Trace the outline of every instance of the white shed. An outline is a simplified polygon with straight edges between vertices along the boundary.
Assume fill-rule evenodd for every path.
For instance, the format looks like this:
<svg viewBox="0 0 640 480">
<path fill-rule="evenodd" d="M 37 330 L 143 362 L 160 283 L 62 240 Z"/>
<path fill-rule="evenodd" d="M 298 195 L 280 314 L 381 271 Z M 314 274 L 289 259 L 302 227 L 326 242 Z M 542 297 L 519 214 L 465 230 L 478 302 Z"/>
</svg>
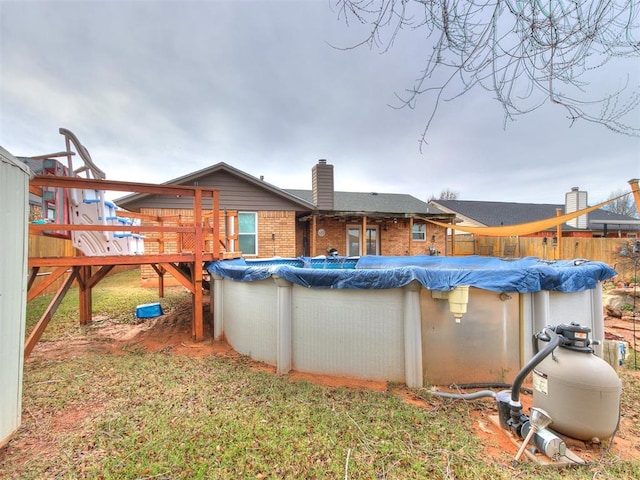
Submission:
<svg viewBox="0 0 640 480">
<path fill-rule="evenodd" d="M 19 428 L 21 421 L 23 364 L 26 306 L 28 246 L 28 219 L 29 207 L 28 202 L 30 169 L 0 146 L 0 219 L 2 226 L 0 237 L 0 250 L 2 257 L 2 266 L 0 273 L 0 446 L 7 442 L 11 435 Z"/>
</svg>

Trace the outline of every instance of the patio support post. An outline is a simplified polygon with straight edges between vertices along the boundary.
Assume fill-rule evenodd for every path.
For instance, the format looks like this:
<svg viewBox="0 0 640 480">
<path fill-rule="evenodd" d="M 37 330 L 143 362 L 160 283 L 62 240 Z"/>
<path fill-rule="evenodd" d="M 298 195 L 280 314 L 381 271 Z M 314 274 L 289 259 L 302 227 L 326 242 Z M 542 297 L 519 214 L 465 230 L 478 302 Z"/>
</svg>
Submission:
<svg viewBox="0 0 640 480">
<path fill-rule="evenodd" d="M 452 252 L 448 255 L 454 256 L 456 255 L 455 246 L 455 235 L 456 237 L 455 223 L 453 219 L 451 221 L 451 233 L 450 240 L 451 244 L 450 247 L 450 252 Z M 445 245 L 446 243 L 446 230 L 445 232 Z M 449 253 L 445 252 L 445 256 Z"/>
<path fill-rule="evenodd" d="M 213 324 L 214 340 L 216 341 L 220 341 L 224 334 L 223 298 L 224 282 L 223 277 L 212 273 L 211 276 L 211 280 L 213 280 L 213 286 L 211 302 L 211 307 Z"/>
<path fill-rule="evenodd" d="M 422 343 L 420 303 L 420 291 L 421 287 L 420 283 L 416 281 L 412 281 L 411 283 L 403 287 L 403 309 L 404 331 L 405 367 L 405 383 L 410 388 L 421 388 L 423 384 Z"/>
<path fill-rule="evenodd" d="M 562 225 L 558 224 L 556 228 L 557 244 L 557 256 L 553 259 L 562 259 L 563 257 L 562 242 Z M 562 214 L 562 209 L 557 207 L 556 212 L 556 216 L 561 216 Z"/>
<path fill-rule="evenodd" d="M 292 283 L 275 275 L 271 275 L 276 284 L 277 294 L 277 331 L 276 335 L 277 339 L 276 358 L 276 373 L 280 375 L 289 373 L 292 367 Z"/>
<path fill-rule="evenodd" d="M 367 217 L 363 215 L 362 220 L 362 241 L 360 247 L 360 255 L 366 255 L 368 254 L 367 247 L 368 249 L 367 227 Z"/>
<path fill-rule="evenodd" d="M 309 237 L 310 246 L 310 256 L 312 257 L 316 256 L 316 250 L 317 220 L 317 216 L 312 214 L 311 225 L 311 229 Z"/>
<path fill-rule="evenodd" d="M 413 232 L 414 218 L 410 216 L 409 223 L 409 233 L 408 244 L 409 246 L 408 251 L 408 255 L 413 255 Z M 426 230 L 425 228 L 425 243 L 426 241 Z"/>
</svg>

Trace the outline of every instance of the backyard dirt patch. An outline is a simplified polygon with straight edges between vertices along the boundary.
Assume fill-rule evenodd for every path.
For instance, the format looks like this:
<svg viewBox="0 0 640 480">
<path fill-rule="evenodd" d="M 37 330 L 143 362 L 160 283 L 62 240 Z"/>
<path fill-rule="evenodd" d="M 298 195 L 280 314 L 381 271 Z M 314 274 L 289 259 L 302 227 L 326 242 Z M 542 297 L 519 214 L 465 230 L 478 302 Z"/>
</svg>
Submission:
<svg viewBox="0 0 640 480">
<path fill-rule="evenodd" d="M 88 327 L 84 338 L 38 343 L 27 361 L 46 360 L 62 360 L 100 353 L 119 355 L 129 352 L 151 352 L 198 357 L 214 355 L 235 358 L 242 358 L 225 341 L 214 341 L 210 325 L 205 325 L 205 341 L 193 342 L 191 332 L 191 308 L 181 308 L 171 313 L 135 324 L 116 323 L 108 319 L 94 318 L 94 323 Z M 497 413 L 493 399 L 488 398 L 468 402 L 473 431 L 482 441 L 487 456 L 500 463 L 508 462 L 518 451 L 520 440 L 515 440 L 494 422 Z M 306 381 L 334 388 L 339 387 L 380 391 L 391 391 L 408 403 L 421 408 L 432 409 L 437 403 L 427 395 L 423 398 L 417 393 L 403 386 L 358 379 L 307 374 L 293 371 L 287 377 L 292 381 Z M 624 459 L 640 459 L 640 439 L 632 433 L 633 417 L 625 418 L 624 411 L 621 423 L 612 445 L 594 445 L 567 439 L 567 446 L 586 461 L 596 460 L 610 447 L 612 453 Z M 632 326 L 618 319 L 607 319 L 606 324 L 607 337 L 623 339 L 632 344 Z M 275 374 L 275 367 L 258 362 L 248 361 L 251 368 Z M 51 430 L 69 428 L 74 423 L 73 418 L 65 418 L 64 421 L 52 423 Z M 526 414 L 532 403 L 532 397 L 524 393 L 521 398 Z M 632 411 L 640 412 L 640 399 L 634 399 Z M 88 412 L 75 411 L 67 413 L 80 419 Z M 209 318 L 209 305 L 205 304 L 205 318 Z M 30 445 L 31 451 L 38 450 L 37 445 Z M 636 376 L 640 372 L 631 372 Z"/>
</svg>

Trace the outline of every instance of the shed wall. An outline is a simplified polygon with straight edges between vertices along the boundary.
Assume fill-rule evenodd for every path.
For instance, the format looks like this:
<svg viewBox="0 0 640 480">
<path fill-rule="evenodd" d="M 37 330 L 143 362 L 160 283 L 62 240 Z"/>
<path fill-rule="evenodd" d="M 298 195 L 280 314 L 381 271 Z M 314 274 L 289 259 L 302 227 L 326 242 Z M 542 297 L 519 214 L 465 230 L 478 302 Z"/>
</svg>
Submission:
<svg viewBox="0 0 640 480">
<path fill-rule="evenodd" d="M 0 252 L 2 252 L 2 269 L 0 269 L 0 386 L 0 447 L 21 424 L 21 407 L 23 364 L 23 353 L 25 330 L 25 317 L 27 266 L 27 223 L 29 211 L 28 202 L 28 192 L 29 172 L 28 168 L 0 146 L 0 214 L 3 228 L 0 237 Z"/>
</svg>

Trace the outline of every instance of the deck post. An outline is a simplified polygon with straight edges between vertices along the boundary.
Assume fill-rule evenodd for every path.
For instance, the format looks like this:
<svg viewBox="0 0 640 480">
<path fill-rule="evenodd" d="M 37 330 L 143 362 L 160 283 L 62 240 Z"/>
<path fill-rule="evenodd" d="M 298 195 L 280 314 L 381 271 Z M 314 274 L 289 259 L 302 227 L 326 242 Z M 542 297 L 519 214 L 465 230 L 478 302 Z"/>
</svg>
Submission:
<svg viewBox="0 0 640 480">
<path fill-rule="evenodd" d="M 92 289 L 91 280 L 92 270 L 91 266 L 83 266 L 79 268 L 78 284 L 79 286 L 79 308 L 80 324 L 86 325 L 92 322 Z"/>
<path fill-rule="evenodd" d="M 194 198 L 194 220 L 195 232 L 194 261 L 192 271 L 192 279 L 194 287 L 193 296 L 193 333 L 195 341 L 202 341 L 204 337 L 203 308 L 202 278 L 204 242 L 203 227 L 202 190 L 196 188 Z"/>
</svg>

